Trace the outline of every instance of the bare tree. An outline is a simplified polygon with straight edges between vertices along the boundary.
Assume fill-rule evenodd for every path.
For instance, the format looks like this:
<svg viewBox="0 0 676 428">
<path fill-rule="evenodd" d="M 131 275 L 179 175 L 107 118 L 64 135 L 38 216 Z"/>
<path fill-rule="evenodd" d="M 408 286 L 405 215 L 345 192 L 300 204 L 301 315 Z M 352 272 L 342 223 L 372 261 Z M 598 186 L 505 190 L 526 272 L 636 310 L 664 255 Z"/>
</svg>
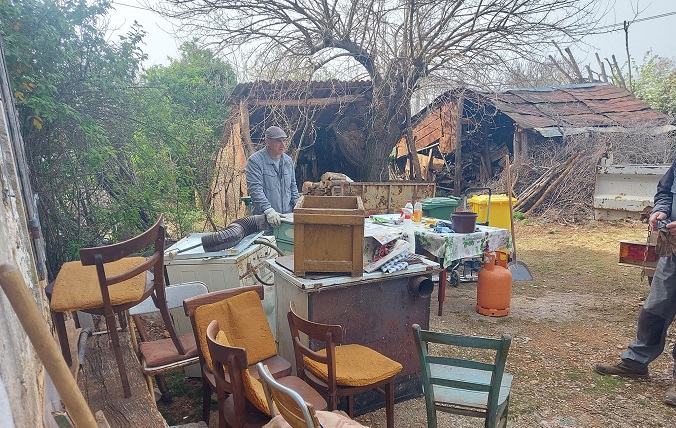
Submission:
<svg viewBox="0 0 676 428">
<path fill-rule="evenodd" d="M 489 76 L 513 60 L 533 58 L 549 50 L 552 42 L 569 43 L 594 26 L 597 0 L 274 0 L 163 0 L 159 8 L 165 15 L 182 20 L 184 30 L 227 49 L 237 46 L 249 48 L 249 54 L 271 65 L 278 63 L 281 55 L 285 58 L 299 58 L 317 71 L 341 64 L 333 69 L 344 73 L 348 64 L 357 65 L 373 83 L 369 109 L 357 125 L 366 144 L 360 145 L 362 152 L 354 156 L 363 175 L 360 179 L 383 180 L 388 178 L 387 155 L 401 136 L 404 129 L 412 95 L 426 78 L 440 78 L 455 82 L 469 82 L 469 78 Z"/>
</svg>

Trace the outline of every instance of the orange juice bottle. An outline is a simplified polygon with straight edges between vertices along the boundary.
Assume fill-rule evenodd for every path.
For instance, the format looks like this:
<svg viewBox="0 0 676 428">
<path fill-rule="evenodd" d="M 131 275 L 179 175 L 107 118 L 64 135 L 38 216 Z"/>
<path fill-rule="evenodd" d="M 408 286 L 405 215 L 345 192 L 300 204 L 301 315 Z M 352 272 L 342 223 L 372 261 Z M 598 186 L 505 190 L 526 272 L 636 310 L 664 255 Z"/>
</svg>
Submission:
<svg viewBox="0 0 676 428">
<path fill-rule="evenodd" d="M 420 223 L 422 220 L 423 213 L 422 208 L 422 204 L 420 199 L 417 199 L 417 200 L 414 205 L 413 212 L 413 222 L 416 223 Z"/>
</svg>

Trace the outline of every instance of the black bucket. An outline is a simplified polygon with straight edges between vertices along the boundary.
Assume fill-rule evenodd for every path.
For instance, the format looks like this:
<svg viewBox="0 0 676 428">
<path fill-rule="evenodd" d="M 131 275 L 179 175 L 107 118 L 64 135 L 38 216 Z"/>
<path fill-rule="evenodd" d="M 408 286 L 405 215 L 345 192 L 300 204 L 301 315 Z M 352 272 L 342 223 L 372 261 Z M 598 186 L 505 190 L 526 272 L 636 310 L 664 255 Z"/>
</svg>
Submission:
<svg viewBox="0 0 676 428">
<path fill-rule="evenodd" d="M 452 228 L 457 233 L 471 233 L 475 231 L 476 225 L 476 221 L 478 214 L 474 212 L 467 211 L 465 212 L 455 212 L 451 214 Z"/>
</svg>

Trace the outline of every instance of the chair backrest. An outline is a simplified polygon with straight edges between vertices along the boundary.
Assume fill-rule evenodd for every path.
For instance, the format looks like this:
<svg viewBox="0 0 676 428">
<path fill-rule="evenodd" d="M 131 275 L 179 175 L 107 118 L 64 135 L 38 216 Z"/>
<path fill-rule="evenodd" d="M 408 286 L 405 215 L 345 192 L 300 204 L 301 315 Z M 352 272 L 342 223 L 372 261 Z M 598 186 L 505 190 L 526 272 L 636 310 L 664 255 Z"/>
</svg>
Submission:
<svg viewBox="0 0 676 428">
<path fill-rule="evenodd" d="M 329 384 L 335 385 L 335 353 L 334 348 L 335 344 L 340 344 L 343 340 L 343 328 L 339 325 L 331 325 L 318 323 L 310 321 L 300 316 L 296 311 L 294 303 L 292 301 L 287 316 L 292 338 L 295 356 L 297 372 L 301 373 L 304 369 L 303 355 L 324 364 L 328 364 Z M 306 334 L 311 339 L 324 342 L 326 345 L 326 355 L 320 354 L 312 350 L 301 342 L 300 333 Z"/>
<path fill-rule="evenodd" d="M 258 294 L 261 301 L 264 296 L 263 285 L 255 285 L 253 286 L 243 287 L 221 290 L 190 298 L 184 300 L 183 305 L 185 313 L 190 319 L 198 350 L 201 365 L 206 364 L 211 369 L 211 359 L 209 355 L 204 352 L 209 350 L 208 343 L 205 343 L 206 339 L 206 330 L 209 324 L 214 318 L 202 320 L 195 316 L 198 309 L 203 306 L 223 301 L 247 292 L 254 291 Z"/>
<path fill-rule="evenodd" d="M 217 391 L 217 395 L 224 395 L 231 392 L 234 405 L 234 412 L 236 417 L 243 417 L 246 413 L 246 399 L 244 391 L 244 382 L 242 372 L 248 367 L 246 349 L 227 346 L 220 343 L 216 340 L 217 335 L 220 330 L 218 323 L 215 319 L 209 325 L 206 330 L 206 338 L 210 354 L 214 360 L 213 370 Z M 229 374 L 230 384 L 228 385 L 225 380 L 225 374 L 224 367 Z"/>
<path fill-rule="evenodd" d="M 426 398 L 428 402 L 428 419 L 430 410 L 430 404 L 436 401 L 434 394 L 434 385 L 476 392 L 488 393 L 486 419 L 494 419 L 498 409 L 498 402 L 507 356 L 512 337 L 505 333 L 500 339 L 461 335 L 423 330 L 416 323 L 412 327 L 416 345 L 419 356 Z M 465 357 L 459 352 L 457 356 L 431 355 L 428 349 L 428 343 L 433 343 L 462 348 L 473 348 L 487 350 L 489 355 L 484 358 L 476 357 Z M 456 377 L 450 379 L 433 374 L 432 369 L 436 366 L 446 366 L 459 368 L 461 374 L 465 368 L 471 370 L 472 375 Z M 485 376 L 476 375 L 483 372 Z"/>
<path fill-rule="evenodd" d="M 258 372 L 265 391 L 268 407 L 271 409 L 272 417 L 276 416 L 275 406 L 286 422 L 293 428 L 320 428 L 320 424 L 317 418 L 314 407 L 310 404 L 305 402 L 301 396 L 295 391 L 283 385 L 276 381 L 266 366 L 259 362 L 257 364 Z"/>
<path fill-rule="evenodd" d="M 143 233 L 131 239 L 115 244 L 99 247 L 83 248 L 79 251 L 81 262 L 83 266 L 95 265 L 105 307 L 111 306 L 110 297 L 107 287 L 131 279 L 151 269 L 153 270 L 153 287 L 144 291 L 142 301 L 155 290 L 159 298 L 164 299 L 164 249 L 165 231 L 162 214 L 160 215 L 154 225 Z M 153 245 L 153 254 L 141 263 L 123 272 L 112 275 L 106 275 L 105 264 L 114 262 L 141 251 Z M 138 303 L 138 301 L 122 306 L 119 310 L 127 309 Z"/>
</svg>

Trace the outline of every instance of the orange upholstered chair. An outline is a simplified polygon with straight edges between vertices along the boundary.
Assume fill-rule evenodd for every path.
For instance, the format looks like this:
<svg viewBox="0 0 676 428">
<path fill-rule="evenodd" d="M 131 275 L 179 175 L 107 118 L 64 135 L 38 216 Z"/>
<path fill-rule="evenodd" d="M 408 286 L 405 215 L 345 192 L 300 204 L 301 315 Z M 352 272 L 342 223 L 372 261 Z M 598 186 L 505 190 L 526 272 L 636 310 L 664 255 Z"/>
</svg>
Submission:
<svg viewBox="0 0 676 428">
<path fill-rule="evenodd" d="M 70 366 L 72 360 L 64 320 L 64 313 L 78 311 L 104 316 L 118 368 L 125 398 L 131 396 L 131 392 L 122 353 L 116 322 L 116 314 L 123 313 L 152 295 L 178 354 L 185 355 L 185 350 L 174 328 L 166 303 L 164 273 L 164 249 L 165 229 L 161 215 L 154 225 L 140 235 L 126 241 L 102 247 L 84 248 L 79 251 L 81 262 L 68 262 L 63 265 L 55 281 L 50 300 L 50 307 L 64 358 Z M 148 248 L 152 248 L 152 255 L 148 257 L 129 257 Z"/>
<path fill-rule="evenodd" d="M 209 418 L 211 397 L 212 393 L 217 392 L 217 387 L 212 360 L 206 336 L 207 329 L 212 320 L 216 320 L 231 340 L 234 347 L 246 349 L 249 363 L 249 371 L 254 378 L 259 378 L 255 364 L 262 361 L 268 366 L 275 377 L 287 376 L 292 372 L 291 363 L 278 355 L 276 345 L 261 302 L 264 296 L 262 285 L 222 290 L 187 299 L 183 303 L 185 314 L 190 318 L 197 347 L 202 374 L 203 394 L 203 421 L 208 422 Z M 224 393 L 219 396 L 219 403 L 226 399 L 225 395 L 231 390 L 229 373 L 224 373 L 221 389 Z"/>
<path fill-rule="evenodd" d="M 212 363 L 219 406 L 219 428 L 231 428 L 256 427 L 261 426 L 269 421 L 273 411 L 267 401 L 263 386 L 260 381 L 252 375 L 247 359 L 247 352 L 244 348 L 234 347 L 228 335 L 220 329 L 218 321 L 214 320 L 208 326 L 206 336 Z M 304 400 L 321 409 L 326 408 L 326 402 L 319 393 L 296 376 L 284 376 L 277 378 L 279 382 L 299 392 Z M 225 386 L 229 389 L 229 396 L 226 397 Z M 258 367 L 256 371 L 257 376 L 261 375 Z M 228 381 L 224 380 L 227 373 Z"/>
<path fill-rule="evenodd" d="M 292 301 L 288 317 L 295 354 L 296 369 L 299 376 L 315 387 L 328 391 L 329 410 L 336 410 L 339 396 L 346 396 L 348 400 L 348 415 L 354 417 L 354 395 L 366 391 L 375 390 L 385 395 L 387 427 L 394 428 L 394 378 L 403 368 L 401 364 L 368 347 L 356 344 L 348 344 L 337 346 L 343 342 L 343 330 L 341 326 L 315 323 L 298 316 Z M 314 351 L 304 344 L 299 333 L 304 333 L 311 339 L 325 343 L 325 349 Z"/>
</svg>

